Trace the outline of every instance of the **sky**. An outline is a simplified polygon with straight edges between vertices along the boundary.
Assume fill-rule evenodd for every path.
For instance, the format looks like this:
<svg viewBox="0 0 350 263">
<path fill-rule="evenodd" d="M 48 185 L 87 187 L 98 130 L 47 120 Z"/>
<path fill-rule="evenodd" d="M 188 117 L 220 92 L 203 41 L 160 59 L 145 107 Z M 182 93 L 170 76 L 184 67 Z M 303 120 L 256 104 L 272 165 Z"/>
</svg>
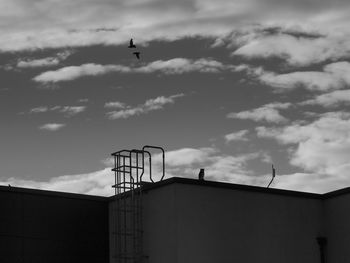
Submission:
<svg viewBox="0 0 350 263">
<path fill-rule="evenodd" d="M 123 149 L 140 149 L 145 145 L 162 146 L 166 151 L 166 179 L 173 176 L 197 178 L 200 167 L 205 169 L 205 179 L 266 187 L 271 179 L 271 164 L 276 168 L 276 178 L 270 187 L 290 190 L 323 193 L 350 186 L 350 24 L 350 2 L 346 0 L 331 1 L 319 0 L 126 0 L 115 1 L 109 0 L 0 0 L 0 124 L 0 185 L 7 185 L 106 196 L 113 195 L 113 181 L 111 153 Z M 154 151 L 155 178 L 159 178 L 160 155 Z M 128 46 L 132 37 L 141 56 L 138 60 Z"/>
</svg>

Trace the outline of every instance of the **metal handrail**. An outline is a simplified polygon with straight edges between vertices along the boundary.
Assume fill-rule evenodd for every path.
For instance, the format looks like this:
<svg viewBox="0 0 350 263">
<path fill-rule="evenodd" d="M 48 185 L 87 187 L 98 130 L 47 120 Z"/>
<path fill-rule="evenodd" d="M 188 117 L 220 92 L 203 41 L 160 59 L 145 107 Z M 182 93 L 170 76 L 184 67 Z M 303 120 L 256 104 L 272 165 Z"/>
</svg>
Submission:
<svg viewBox="0 0 350 263">
<path fill-rule="evenodd" d="M 163 163 L 162 167 L 163 169 L 162 176 L 160 180 L 161 182 L 165 176 L 165 152 L 163 148 L 158 146 L 145 145 L 142 149 L 143 151 L 147 148 L 149 148 L 158 149 L 162 151 L 162 159 Z"/>
</svg>

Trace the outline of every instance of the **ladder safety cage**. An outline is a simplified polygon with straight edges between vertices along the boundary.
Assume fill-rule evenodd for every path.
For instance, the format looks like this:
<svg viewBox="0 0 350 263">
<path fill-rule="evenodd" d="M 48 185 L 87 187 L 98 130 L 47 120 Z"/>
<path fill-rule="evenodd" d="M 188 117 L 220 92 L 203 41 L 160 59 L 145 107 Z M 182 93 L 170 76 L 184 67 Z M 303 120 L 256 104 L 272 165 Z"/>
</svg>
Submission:
<svg viewBox="0 0 350 263">
<path fill-rule="evenodd" d="M 113 229 L 112 234 L 112 254 L 114 263 L 138 263 L 145 262 L 146 257 L 143 252 L 143 234 L 142 211 L 142 189 L 144 185 L 155 182 L 152 177 L 152 153 L 145 149 L 154 149 L 162 151 L 162 174 L 160 181 L 165 177 L 165 153 L 162 147 L 146 145 L 140 150 L 136 149 L 130 150 L 123 150 L 112 153 L 114 161 L 114 167 L 112 170 L 114 173 L 114 182 L 113 186 L 115 194 L 115 200 L 112 206 L 112 212 L 113 218 L 112 225 Z M 145 173 L 145 159 L 148 155 L 149 175 L 149 181 L 143 181 Z"/>
</svg>

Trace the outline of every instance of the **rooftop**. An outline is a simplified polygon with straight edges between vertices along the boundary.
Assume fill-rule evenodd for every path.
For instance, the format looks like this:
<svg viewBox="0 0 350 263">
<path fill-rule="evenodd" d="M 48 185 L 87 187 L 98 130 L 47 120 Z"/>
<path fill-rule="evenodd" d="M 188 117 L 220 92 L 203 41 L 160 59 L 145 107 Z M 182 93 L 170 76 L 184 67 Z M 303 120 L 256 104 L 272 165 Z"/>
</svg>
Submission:
<svg viewBox="0 0 350 263">
<path fill-rule="evenodd" d="M 153 189 L 176 183 L 181 184 L 196 185 L 202 187 L 213 187 L 217 188 L 237 190 L 241 191 L 260 192 L 270 194 L 290 196 L 300 197 L 305 198 L 322 199 L 326 199 L 331 198 L 350 193 L 350 187 L 345 188 L 323 194 L 312 193 L 295 191 L 263 187 L 246 185 L 212 181 L 201 180 L 185 178 L 176 177 L 172 177 L 159 182 L 146 184 L 144 187 L 144 191 L 150 191 Z M 113 195 L 109 197 L 96 196 L 90 195 L 70 193 L 54 191 L 42 190 L 25 188 L 9 186 L 0 186 L 0 191 L 4 191 L 37 195 L 43 195 L 55 197 L 62 197 L 76 199 L 88 199 L 96 201 L 108 202 L 110 198 L 113 198 Z"/>
</svg>

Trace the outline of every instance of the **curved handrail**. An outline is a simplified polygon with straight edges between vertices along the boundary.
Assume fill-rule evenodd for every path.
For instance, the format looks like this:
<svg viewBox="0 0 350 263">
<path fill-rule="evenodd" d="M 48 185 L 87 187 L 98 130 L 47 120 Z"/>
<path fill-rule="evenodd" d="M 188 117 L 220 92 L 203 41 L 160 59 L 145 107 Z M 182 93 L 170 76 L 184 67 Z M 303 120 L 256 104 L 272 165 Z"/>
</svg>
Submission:
<svg viewBox="0 0 350 263">
<path fill-rule="evenodd" d="M 162 153 L 163 167 L 162 165 L 163 171 L 162 176 L 160 180 L 161 182 L 165 176 L 165 152 L 163 148 L 158 146 L 145 145 L 142 149 L 143 151 L 147 148 L 149 148 L 158 149 L 162 151 Z M 153 183 L 153 180 L 152 181 Z"/>
</svg>

